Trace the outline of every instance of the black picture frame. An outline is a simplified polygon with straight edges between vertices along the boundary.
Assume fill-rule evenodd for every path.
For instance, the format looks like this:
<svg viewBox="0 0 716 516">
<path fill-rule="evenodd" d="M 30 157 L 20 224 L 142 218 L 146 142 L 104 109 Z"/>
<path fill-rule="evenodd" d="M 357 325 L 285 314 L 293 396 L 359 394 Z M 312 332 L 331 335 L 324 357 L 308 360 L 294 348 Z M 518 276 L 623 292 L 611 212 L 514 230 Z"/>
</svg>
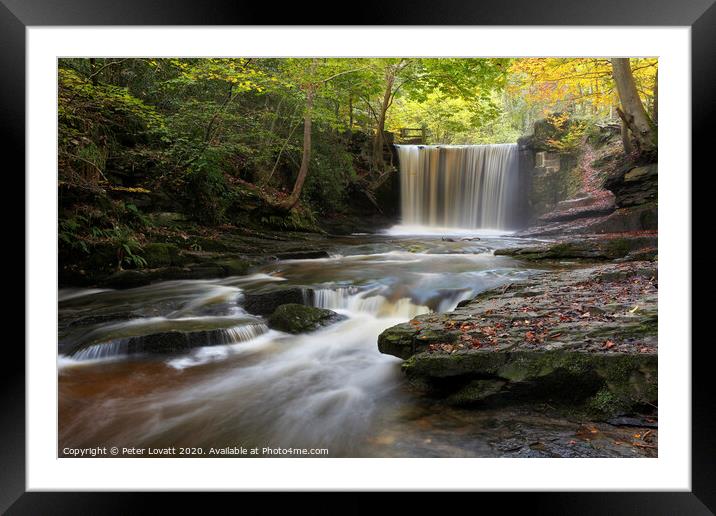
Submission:
<svg viewBox="0 0 716 516">
<path fill-rule="evenodd" d="M 63 0 L 0 0 L 0 100 L 4 147 L 20 160 L 13 170 L 24 170 L 24 156 L 25 120 L 25 31 L 28 26 L 108 25 L 343 25 L 335 19 L 322 21 L 316 12 L 323 9 L 337 17 L 337 13 L 352 25 L 528 25 L 621 26 L 690 26 L 692 41 L 692 169 L 706 173 L 714 167 L 708 165 L 714 138 L 714 116 L 716 73 L 716 0 L 555 0 L 417 1 L 361 2 L 345 12 L 342 5 L 324 6 L 302 2 L 287 4 L 217 0 L 198 2 L 187 0 Z M 557 514 L 710 514 L 716 511 L 716 469 L 713 372 L 708 353 L 712 339 L 697 341 L 692 336 L 692 491 L 687 493 L 648 492 L 642 493 L 523 493 L 500 497 L 501 512 L 528 503 L 531 512 Z M 193 507 L 184 494 L 85 493 L 53 493 L 25 492 L 25 352 L 20 346 L 7 344 L 2 376 L 0 442 L 0 510 L 13 514 L 141 513 L 148 511 L 146 497 L 155 497 L 165 512 L 176 506 L 186 509 Z M 692 322 L 701 320 L 709 306 L 692 301 Z M 692 270 L 706 270 L 706 255 L 692 254 Z M 341 504 L 353 511 L 361 510 L 361 503 Z M 423 497 L 414 495 L 412 503 L 425 507 Z M 694 197 L 693 206 L 708 205 Z M 242 494 L 244 504 L 256 503 Z M 500 495 L 480 494 L 481 499 Z M 694 224 L 703 219 L 691 215 Z M 24 192 L 24 179 L 18 187 Z M 700 234 L 694 225 L 692 235 Z M 25 269 L 26 278 L 33 271 Z"/>
</svg>

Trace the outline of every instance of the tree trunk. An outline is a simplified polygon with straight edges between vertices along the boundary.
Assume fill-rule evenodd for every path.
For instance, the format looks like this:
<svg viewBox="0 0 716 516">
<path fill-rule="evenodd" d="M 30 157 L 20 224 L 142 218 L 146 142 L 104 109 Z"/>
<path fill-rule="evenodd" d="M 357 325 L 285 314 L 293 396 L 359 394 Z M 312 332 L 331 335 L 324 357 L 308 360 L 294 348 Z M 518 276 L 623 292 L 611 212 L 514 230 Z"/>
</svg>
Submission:
<svg viewBox="0 0 716 516">
<path fill-rule="evenodd" d="M 387 111 L 389 106 L 396 74 L 391 70 L 386 72 L 386 86 L 379 113 L 378 112 L 377 127 L 374 142 L 373 154 L 374 164 L 382 167 L 383 163 L 383 155 L 384 129 Z"/>
<path fill-rule="evenodd" d="M 648 116 L 638 93 L 628 58 L 611 58 L 613 74 L 622 109 L 618 110 L 619 115 L 632 133 L 640 152 L 652 152 L 656 150 L 656 133 L 654 125 Z"/>
<path fill-rule="evenodd" d="M 97 86 L 98 84 L 97 69 L 96 62 L 96 58 L 91 58 L 89 59 L 90 67 L 90 74 L 91 82 L 93 86 Z"/>
<path fill-rule="evenodd" d="M 350 95 L 349 96 L 348 102 L 349 118 L 349 132 L 352 133 L 353 125 L 353 98 L 352 94 Z"/>
<path fill-rule="evenodd" d="M 297 177 L 291 193 L 288 198 L 279 205 L 281 210 L 289 211 L 295 207 L 298 202 L 308 173 L 311 153 L 312 119 L 313 103 L 317 85 L 315 82 L 310 82 L 306 88 L 306 108 L 304 118 L 303 152 L 302 159 Z M 315 57 L 311 66 L 311 74 L 313 74 L 317 66 L 317 60 Z"/>
<path fill-rule="evenodd" d="M 629 130 L 624 120 L 621 120 L 621 137 L 623 145 L 624 150 L 626 154 L 631 154 L 633 150 L 633 146 L 631 142 L 631 138 Z"/>
</svg>

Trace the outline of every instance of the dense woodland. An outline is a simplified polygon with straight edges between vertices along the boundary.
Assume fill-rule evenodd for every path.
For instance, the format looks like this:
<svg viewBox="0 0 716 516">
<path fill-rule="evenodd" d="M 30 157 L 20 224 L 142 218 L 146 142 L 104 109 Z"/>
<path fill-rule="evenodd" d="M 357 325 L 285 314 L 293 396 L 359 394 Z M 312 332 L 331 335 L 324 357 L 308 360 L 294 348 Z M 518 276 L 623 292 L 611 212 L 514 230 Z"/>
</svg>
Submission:
<svg viewBox="0 0 716 516">
<path fill-rule="evenodd" d="M 418 129 L 428 144 L 509 143 L 530 132 L 537 120 L 547 119 L 561 130 L 548 142 L 555 153 L 576 149 L 599 125 L 621 123 L 623 154 L 655 158 L 658 111 L 657 59 L 533 58 L 520 59 L 330 58 L 286 59 L 246 58 L 181 59 L 175 58 L 72 58 L 58 62 L 59 192 L 59 238 L 61 259 L 67 263 L 104 249 L 116 269 L 146 267 L 143 251 L 147 242 L 167 240 L 169 229 L 150 215 L 160 213 L 182 218 L 182 231 L 238 226 L 321 232 L 328 221 L 367 213 L 395 213 L 394 198 L 380 197 L 380 192 L 397 172 L 390 145 L 401 142 L 402 129 Z"/>
</svg>

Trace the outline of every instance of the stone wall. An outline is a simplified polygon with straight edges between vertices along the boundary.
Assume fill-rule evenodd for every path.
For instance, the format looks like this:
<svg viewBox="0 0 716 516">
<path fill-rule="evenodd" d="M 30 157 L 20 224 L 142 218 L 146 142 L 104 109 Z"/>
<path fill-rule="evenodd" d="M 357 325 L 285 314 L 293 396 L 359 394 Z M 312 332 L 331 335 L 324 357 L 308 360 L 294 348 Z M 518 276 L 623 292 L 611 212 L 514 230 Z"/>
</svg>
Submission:
<svg viewBox="0 0 716 516">
<path fill-rule="evenodd" d="M 523 217 L 524 226 L 533 225 L 539 217 L 555 209 L 559 202 L 567 199 L 576 193 L 579 186 L 575 180 L 575 168 L 577 164 L 577 156 L 569 153 L 558 153 L 551 151 L 544 140 L 550 133 L 543 129 L 538 131 L 536 123 L 535 128 L 535 134 L 518 139 L 521 183 L 526 191 L 523 194 L 526 201 L 526 212 Z"/>
<path fill-rule="evenodd" d="M 532 236 L 567 233 L 606 233 L 636 231 L 652 231 L 657 229 L 658 164 L 648 162 L 648 158 L 624 154 L 619 134 L 611 124 L 591 126 L 579 149 L 569 152 L 556 152 L 553 140 L 560 137 L 555 130 L 549 128 L 549 120 L 535 123 L 534 134 L 521 138 L 518 142 L 520 150 L 520 173 L 526 189 L 527 222 L 528 230 L 521 232 Z"/>
</svg>

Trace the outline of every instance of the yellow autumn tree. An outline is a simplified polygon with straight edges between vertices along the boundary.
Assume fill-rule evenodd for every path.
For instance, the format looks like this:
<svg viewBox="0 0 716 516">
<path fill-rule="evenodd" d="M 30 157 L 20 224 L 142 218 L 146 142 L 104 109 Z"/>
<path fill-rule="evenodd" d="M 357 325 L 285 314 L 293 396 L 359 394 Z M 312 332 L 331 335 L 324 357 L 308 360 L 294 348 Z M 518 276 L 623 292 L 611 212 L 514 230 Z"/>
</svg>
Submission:
<svg viewBox="0 0 716 516">
<path fill-rule="evenodd" d="M 611 60 L 607 58 L 525 58 L 512 60 L 508 88 L 509 94 L 522 96 L 530 105 L 540 110 L 542 115 L 565 111 L 581 116 L 600 119 L 616 119 L 619 100 L 614 81 Z M 639 95 L 647 110 L 654 118 L 657 102 L 657 58 L 631 58 L 631 68 Z"/>
</svg>

